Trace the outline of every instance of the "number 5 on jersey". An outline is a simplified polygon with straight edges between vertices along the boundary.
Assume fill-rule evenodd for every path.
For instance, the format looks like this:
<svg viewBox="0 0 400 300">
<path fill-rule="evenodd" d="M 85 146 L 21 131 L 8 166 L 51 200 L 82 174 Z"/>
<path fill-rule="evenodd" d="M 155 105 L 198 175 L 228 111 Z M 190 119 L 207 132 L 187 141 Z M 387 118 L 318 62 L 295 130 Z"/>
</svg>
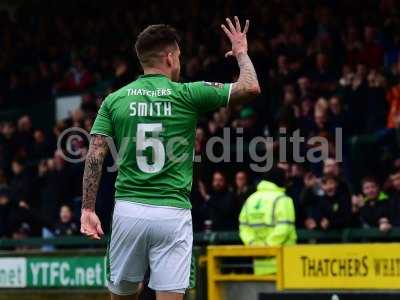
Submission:
<svg viewBox="0 0 400 300">
<path fill-rule="evenodd" d="M 165 151 L 164 146 L 159 138 L 151 137 L 147 138 L 146 133 L 148 132 L 152 134 L 162 132 L 163 128 L 161 123 L 152 123 L 148 124 L 144 123 L 138 123 L 137 126 L 137 136 L 136 146 L 137 164 L 139 169 L 145 173 L 156 173 L 162 170 L 165 163 Z M 145 149 L 149 148 L 149 147 L 153 149 L 153 164 L 149 164 L 147 157 L 143 153 Z"/>
</svg>

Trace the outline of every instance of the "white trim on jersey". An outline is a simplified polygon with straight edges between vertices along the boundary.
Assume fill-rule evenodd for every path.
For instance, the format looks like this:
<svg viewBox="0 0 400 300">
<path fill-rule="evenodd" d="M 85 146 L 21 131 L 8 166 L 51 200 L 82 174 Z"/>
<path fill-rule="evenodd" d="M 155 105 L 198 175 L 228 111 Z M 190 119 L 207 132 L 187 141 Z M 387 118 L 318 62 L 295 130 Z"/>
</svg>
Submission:
<svg viewBox="0 0 400 300">
<path fill-rule="evenodd" d="M 91 132 L 90 135 L 100 135 L 108 137 L 112 137 L 109 135 L 104 133 L 98 132 Z"/>
<path fill-rule="evenodd" d="M 230 105 L 229 104 L 230 99 L 231 95 L 231 94 L 233 83 L 231 83 L 229 87 L 228 99 L 227 102 L 226 106 Z"/>
</svg>

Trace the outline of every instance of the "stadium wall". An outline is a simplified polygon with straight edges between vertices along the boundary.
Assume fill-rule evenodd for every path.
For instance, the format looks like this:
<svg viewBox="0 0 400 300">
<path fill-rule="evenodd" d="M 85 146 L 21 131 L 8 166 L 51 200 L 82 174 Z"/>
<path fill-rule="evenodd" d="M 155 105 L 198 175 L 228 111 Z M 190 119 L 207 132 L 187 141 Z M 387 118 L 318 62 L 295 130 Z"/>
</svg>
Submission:
<svg viewBox="0 0 400 300">
<path fill-rule="evenodd" d="M 226 294 L 221 299 L 233 299 L 233 293 L 235 300 L 247 299 L 301 299 L 306 295 L 313 295 L 314 298 L 306 297 L 310 299 L 360 299 L 362 294 L 367 300 L 370 295 L 385 295 L 378 299 L 391 299 L 400 292 L 400 243 L 376 244 L 362 244 L 299 245 L 282 248 L 283 262 L 281 272 L 283 279 L 282 287 L 284 291 L 276 292 L 275 284 L 271 282 L 253 282 L 247 277 L 244 281 L 228 282 L 221 283 Z M 0 254 L 0 300 L 21 299 L 75 299 L 106 299 L 105 279 L 104 250 L 86 249 L 88 250 L 69 250 L 48 252 L 28 251 L 24 253 L 7 251 Z M 207 271 L 203 262 L 198 267 L 196 292 L 190 292 L 189 299 L 207 300 Z M 196 247 L 196 256 L 199 263 L 205 257 L 205 247 Z M 262 298 L 273 293 L 274 297 Z M 249 295 L 247 291 L 252 291 L 252 298 Z"/>
</svg>

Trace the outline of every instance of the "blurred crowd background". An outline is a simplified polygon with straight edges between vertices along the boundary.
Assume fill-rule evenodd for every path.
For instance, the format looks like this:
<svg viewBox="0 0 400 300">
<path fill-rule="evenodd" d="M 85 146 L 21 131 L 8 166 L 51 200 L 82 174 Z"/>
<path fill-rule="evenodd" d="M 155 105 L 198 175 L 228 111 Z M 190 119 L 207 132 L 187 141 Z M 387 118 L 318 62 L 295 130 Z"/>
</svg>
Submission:
<svg viewBox="0 0 400 300">
<path fill-rule="evenodd" d="M 329 157 L 320 163 L 294 162 L 292 145 L 286 145 L 287 160 L 277 163 L 287 174 L 287 192 L 295 202 L 297 228 L 328 230 L 352 227 L 377 228 L 386 232 L 400 223 L 400 2 L 394 0 L 258 1 L 197 1 L 176 2 L 172 7 L 168 1 L 120 1 L 99 4 L 95 1 L 25 1 L 12 13 L 5 10 L 0 12 L 0 112 L 31 107 L 53 101 L 55 96 L 65 94 L 82 94 L 82 106 L 71 112 L 68 118 L 49 127 L 38 126 L 27 113 L 13 120 L 0 120 L 0 237 L 19 239 L 34 236 L 78 234 L 84 163 L 67 163 L 56 146 L 57 138 L 67 127 L 76 126 L 89 131 L 101 102 L 107 94 L 134 80 L 141 71 L 133 50 L 134 38 L 147 24 L 167 22 L 180 30 L 183 61 L 182 82 L 201 80 L 232 83 L 238 76 L 236 61 L 223 58 L 230 45 L 219 27 L 226 17 L 234 14 L 250 19 L 249 52 L 258 74 L 263 93 L 253 102 L 241 107 L 225 108 L 201 117 L 196 134 L 195 153 L 203 156 L 206 142 L 212 136 L 222 136 L 224 128 L 243 128 L 242 136 L 246 145 L 256 136 L 279 138 L 292 135 L 297 129 L 306 140 L 314 137 L 325 137 L 329 142 Z M 195 165 L 192 199 L 195 231 L 238 230 L 238 215 L 245 200 L 254 190 L 262 175 L 249 169 L 249 156 L 245 150 L 243 163 L 212 163 L 205 157 Z M 97 203 L 97 209 L 107 229 L 113 204 L 113 182 L 117 174 L 104 171 Z M 337 160 L 335 133 L 336 128 L 343 129 L 342 161 Z M 88 145 L 84 142 L 73 145 L 78 155 L 85 156 Z M 318 145 L 309 142 L 301 147 L 302 154 Z M 272 145 L 275 154 L 281 145 L 277 142 Z M 237 151 L 233 145 L 230 150 L 234 158 Z M 107 157 L 107 166 L 112 164 L 112 157 Z"/>
</svg>

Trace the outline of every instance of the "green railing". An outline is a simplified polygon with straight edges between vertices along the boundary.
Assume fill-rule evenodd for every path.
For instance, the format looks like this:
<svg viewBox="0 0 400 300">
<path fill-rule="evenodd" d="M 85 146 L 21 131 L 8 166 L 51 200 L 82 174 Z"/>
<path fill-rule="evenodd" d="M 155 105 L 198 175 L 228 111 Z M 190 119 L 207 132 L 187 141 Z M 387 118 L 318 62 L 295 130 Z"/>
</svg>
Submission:
<svg viewBox="0 0 400 300">
<path fill-rule="evenodd" d="M 387 242 L 400 241 L 400 228 L 395 228 L 384 234 L 377 229 L 351 229 L 327 231 L 320 231 L 298 230 L 298 243 L 339 243 L 362 242 L 387 241 Z M 105 247 L 107 243 L 107 237 L 100 240 L 92 240 L 82 236 L 69 236 L 67 237 L 61 237 L 44 239 L 42 238 L 30 238 L 21 240 L 5 239 L 0 239 L 0 250 L 11 250 L 16 247 L 26 246 L 27 247 L 41 247 L 47 245 L 51 245 L 57 247 L 80 248 L 98 248 Z M 237 232 L 211 232 L 207 233 L 195 233 L 194 237 L 195 245 L 235 244 L 240 244 L 241 242 Z"/>
<path fill-rule="evenodd" d="M 297 230 L 298 238 L 298 243 L 331 243 L 335 242 L 339 243 L 362 242 L 385 241 L 389 242 L 394 241 L 400 241 L 400 228 L 394 228 L 385 234 L 377 229 L 360 229 L 348 228 L 350 229 L 325 231 L 315 230 Z M 194 237 L 196 245 L 209 244 L 239 244 L 241 243 L 238 232 L 211 232 L 209 233 L 196 233 Z"/>
</svg>

